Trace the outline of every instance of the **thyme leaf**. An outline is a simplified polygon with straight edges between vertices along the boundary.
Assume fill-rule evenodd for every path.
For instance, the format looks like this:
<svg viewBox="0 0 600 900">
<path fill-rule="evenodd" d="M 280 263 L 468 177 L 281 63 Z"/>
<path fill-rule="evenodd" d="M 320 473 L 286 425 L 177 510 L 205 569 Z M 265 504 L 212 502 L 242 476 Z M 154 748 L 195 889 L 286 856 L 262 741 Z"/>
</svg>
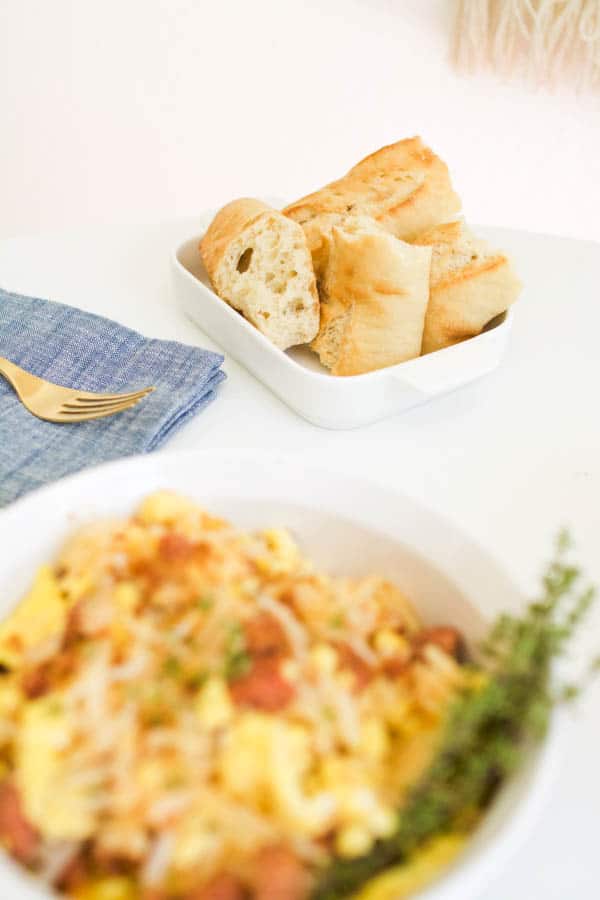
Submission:
<svg viewBox="0 0 600 900">
<path fill-rule="evenodd" d="M 461 828 L 461 823 L 472 821 L 490 802 L 500 784 L 522 761 L 525 745 L 545 735 L 552 709 L 556 703 L 575 698 L 578 687 L 569 684 L 553 691 L 551 684 L 552 663 L 563 654 L 594 600 L 594 588 L 581 587 L 581 573 L 567 560 L 571 541 L 564 531 L 557 538 L 555 554 L 543 577 L 541 595 L 530 604 L 522 616 L 503 614 L 492 627 L 481 649 L 484 675 L 479 686 L 466 690 L 451 707 L 434 761 L 398 814 L 396 829 L 390 837 L 377 842 L 368 854 L 352 860 L 335 858 L 322 873 L 312 894 L 312 900 L 338 900 L 349 895 L 390 866 L 404 862 L 428 839 L 437 834 Z M 588 674 L 600 669 L 600 661 L 593 661 Z"/>
</svg>

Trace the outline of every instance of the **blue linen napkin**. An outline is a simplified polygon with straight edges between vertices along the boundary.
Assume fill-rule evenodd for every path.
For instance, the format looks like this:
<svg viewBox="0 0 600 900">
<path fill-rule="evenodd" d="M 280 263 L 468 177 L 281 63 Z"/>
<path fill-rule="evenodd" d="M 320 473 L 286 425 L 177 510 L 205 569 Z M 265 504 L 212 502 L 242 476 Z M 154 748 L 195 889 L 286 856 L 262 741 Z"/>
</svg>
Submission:
<svg viewBox="0 0 600 900">
<path fill-rule="evenodd" d="M 33 374 L 62 385 L 97 392 L 127 392 L 153 385 L 157 389 L 134 407 L 114 416 L 76 424 L 54 424 L 37 419 L 26 410 L 4 378 L 0 375 L 0 507 L 34 488 L 88 466 L 116 458 L 156 450 L 213 398 L 218 385 L 226 376 L 220 369 L 224 357 L 212 352 L 172 341 L 149 339 L 113 321 L 55 302 L 8 293 L 0 289 L 0 354 Z"/>
</svg>

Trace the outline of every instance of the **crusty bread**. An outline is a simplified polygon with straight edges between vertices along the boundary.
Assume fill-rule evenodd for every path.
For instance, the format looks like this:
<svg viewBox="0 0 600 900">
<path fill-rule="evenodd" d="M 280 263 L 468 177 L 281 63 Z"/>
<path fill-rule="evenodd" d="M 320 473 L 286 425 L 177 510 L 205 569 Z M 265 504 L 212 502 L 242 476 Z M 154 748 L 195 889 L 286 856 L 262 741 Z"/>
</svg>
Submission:
<svg viewBox="0 0 600 900">
<path fill-rule="evenodd" d="M 457 221 L 431 228 L 414 239 L 414 244 L 432 247 L 430 295 L 425 322 L 422 353 L 428 353 L 457 343 L 480 333 L 487 323 L 504 311 L 517 299 L 521 286 L 508 258 L 502 253 L 491 249 L 486 242 L 475 237 L 463 222 Z"/>
<path fill-rule="evenodd" d="M 338 224 L 348 213 L 372 217 L 393 234 L 408 241 L 424 229 L 453 217 L 461 208 L 460 200 L 453 190 L 447 167 L 417 136 L 385 147 L 367 157 L 353 167 L 347 175 L 287 207 L 283 212 L 304 226 L 317 277 L 322 277 L 327 263 L 328 237 L 334 224 Z"/>
<path fill-rule="evenodd" d="M 276 345 L 283 349 L 311 341 L 319 329 L 319 303 L 314 273 L 305 235 L 298 224 L 258 200 L 244 198 L 229 203 L 214 218 L 200 244 L 200 251 L 209 276 L 217 294 L 241 313 Z"/>
<path fill-rule="evenodd" d="M 420 355 L 429 283 L 431 252 L 428 248 L 417 247 L 397 239 L 369 217 L 347 217 L 343 223 L 332 227 L 329 259 L 322 284 L 321 329 L 311 346 L 334 375 L 354 375 L 393 365 Z"/>
<path fill-rule="evenodd" d="M 382 148 L 364 159 L 350 170 L 349 177 L 362 178 L 366 183 L 387 185 L 389 189 L 399 185 L 404 195 L 382 210 L 376 218 L 390 232 L 405 240 L 424 229 L 454 217 L 461 208 L 460 198 L 453 190 L 447 166 L 430 148 L 424 145 L 420 137 L 413 137 Z"/>
</svg>

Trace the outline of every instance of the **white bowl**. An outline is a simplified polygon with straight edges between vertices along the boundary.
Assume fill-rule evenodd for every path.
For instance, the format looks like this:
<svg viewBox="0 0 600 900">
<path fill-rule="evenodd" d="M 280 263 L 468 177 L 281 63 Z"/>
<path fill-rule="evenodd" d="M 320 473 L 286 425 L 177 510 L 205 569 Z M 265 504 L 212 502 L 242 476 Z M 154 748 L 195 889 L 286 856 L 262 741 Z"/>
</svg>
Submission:
<svg viewBox="0 0 600 900">
<path fill-rule="evenodd" d="M 406 497 L 388 491 L 365 480 L 346 477 L 324 469 L 305 468 L 300 461 L 262 453 L 190 452 L 144 456 L 88 470 L 33 493 L 0 512 L 0 616 L 4 616 L 29 586 L 36 567 L 53 556 L 69 531 L 91 518 L 128 513 L 146 493 L 165 487 L 186 493 L 207 508 L 245 527 L 288 525 L 304 550 L 320 567 L 333 573 L 362 574 L 375 571 L 395 580 L 413 600 L 426 621 L 455 624 L 475 641 L 500 611 L 518 608 L 522 601 L 513 583 L 488 553 L 443 518 Z M 566 731 L 564 719 L 556 714 L 546 743 L 532 751 L 518 776 L 505 786 L 459 861 L 422 896 L 430 900 L 466 900 L 481 896 L 483 888 L 506 863 L 533 826 L 556 770 L 561 740 Z M 47 891 L 6 858 L 0 860 L 0 897 L 39 900 L 49 897 Z"/>
<path fill-rule="evenodd" d="M 396 365 L 362 375 L 339 377 L 333 376 L 321 366 L 316 355 L 306 347 L 298 347 L 285 352 L 275 346 L 243 317 L 213 292 L 198 249 L 201 233 L 176 248 L 171 260 L 171 272 L 174 294 L 188 316 L 225 351 L 244 366 L 295 411 L 315 425 L 333 429 L 347 429 L 370 423 L 425 403 L 435 397 L 460 387 L 494 370 L 499 364 L 505 350 L 512 321 L 510 310 L 490 322 L 482 334 L 451 347 Z M 206 213 L 201 217 L 208 225 L 213 213 Z"/>
</svg>

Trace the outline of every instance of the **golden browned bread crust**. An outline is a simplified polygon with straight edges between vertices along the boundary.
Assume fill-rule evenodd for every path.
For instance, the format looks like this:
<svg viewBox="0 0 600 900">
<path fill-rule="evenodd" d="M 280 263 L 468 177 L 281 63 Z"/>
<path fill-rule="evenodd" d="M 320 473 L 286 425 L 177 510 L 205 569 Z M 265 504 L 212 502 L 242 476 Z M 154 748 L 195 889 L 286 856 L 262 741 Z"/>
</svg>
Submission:
<svg viewBox="0 0 600 900">
<path fill-rule="evenodd" d="M 259 200 L 251 198 L 242 198 L 233 201 L 224 206 L 214 217 L 200 243 L 199 248 L 210 279 L 214 282 L 214 275 L 231 241 L 262 214 L 271 211 L 268 205 Z"/>
<path fill-rule="evenodd" d="M 257 199 L 243 198 L 230 203 L 217 213 L 200 243 L 200 251 L 212 284 L 217 294 L 246 318 L 277 346 L 283 349 L 311 341 L 319 330 L 319 302 L 311 257 L 303 230 L 297 223 Z"/>
<path fill-rule="evenodd" d="M 317 276 L 321 276 L 326 265 L 327 243 L 331 228 L 349 214 L 370 216 L 394 235 L 408 241 L 425 229 L 455 215 L 460 209 L 460 200 L 452 188 L 447 167 L 419 137 L 413 137 L 387 146 L 368 156 L 356 165 L 342 178 L 286 207 L 283 212 L 304 226 Z"/>
<path fill-rule="evenodd" d="M 380 181 L 392 187 L 390 204 L 375 218 L 388 230 L 397 236 L 407 240 L 422 230 L 456 215 L 461 207 L 460 197 L 453 190 L 447 166 L 430 148 L 424 145 L 420 137 L 414 137 L 387 146 L 368 156 L 351 169 L 349 175 L 373 183 Z M 413 183 L 412 191 L 405 193 L 409 181 L 408 174 Z"/>
<path fill-rule="evenodd" d="M 431 252 L 426 248 L 418 248 L 396 238 L 368 217 L 353 217 L 332 229 L 330 256 L 322 288 L 321 325 L 319 333 L 312 345 L 323 363 L 336 375 L 356 375 L 402 362 L 420 355 L 428 291 Z"/>
<path fill-rule="evenodd" d="M 432 247 L 430 295 L 425 322 L 422 352 L 427 353 L 450 346 L 480 333 L 487 323 L 510 307 L 517 299 L 521 285 L 505 253 L 493 250 L 486 242 L 475 237 L 462 221 L 454 221 L 428 230 L 415 238 L 414 244 Z"/>
</svg>

